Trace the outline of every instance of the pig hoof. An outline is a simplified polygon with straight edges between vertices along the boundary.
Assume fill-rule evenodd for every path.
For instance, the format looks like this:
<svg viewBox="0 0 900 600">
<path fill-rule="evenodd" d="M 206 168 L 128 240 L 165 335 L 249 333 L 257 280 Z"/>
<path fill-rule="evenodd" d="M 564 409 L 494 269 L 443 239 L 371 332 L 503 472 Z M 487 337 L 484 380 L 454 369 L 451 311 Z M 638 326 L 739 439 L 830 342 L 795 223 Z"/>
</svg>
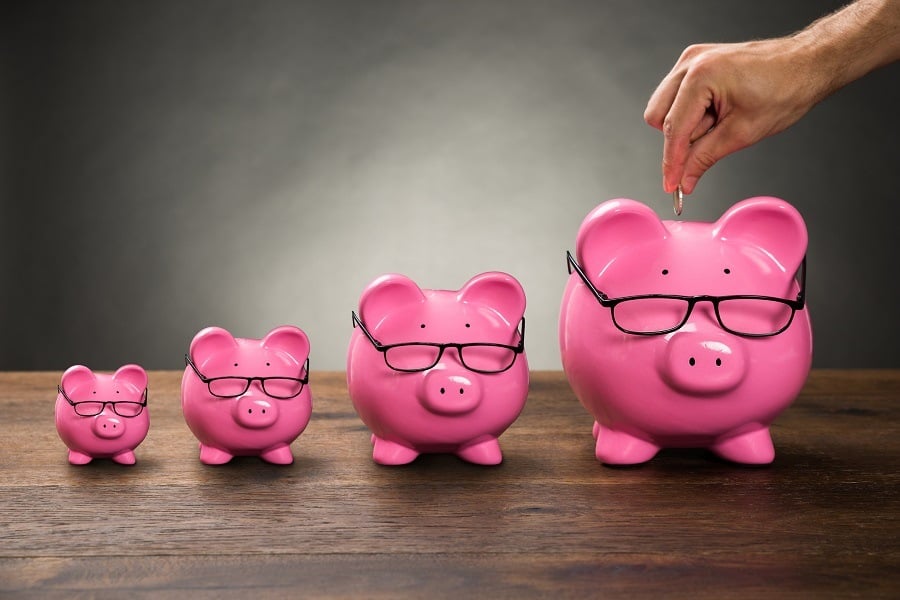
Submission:
<svg viewBox="0 0 900 600">
<path fill-rule="evenodd" d="M 75 465 L 84 465 L 89 463 L 92 461 L 92 457 L 88 455 L 74 450 L 70 450 L 68 454 L 68 460 L 70 464 Z"/>
<path fill-rule="evenodd" d="M 492 438 L 485 441 L 469 445 L 457 451 L 457 456 L 471 463 L 482 465 L 496 465 L 502 463 L 502 453 L 497 438 Z"/>
<path fill-rule="evenodd" d="M 713 452 L 724 459 L 739 463 L 760 465 L 769 464 L 774 460 L 774 448 L 768 428 L 761 428 L 752 432 L 723 439 L 710 448 Z"/>
<path fill-rule="evenodd" d="M 281 445 L 261 453 L 260 457 L 266 461 L 273 464 L 288 465 L 293 463 L 294 458 L 288 445 Z"/>
<path fill-rule="evenodd" d="M 595 428 L 597 432 L 597 441 L 594 454 L 601 463 L 613 465 L 629 465 L 647 462 L 657 454 L 659 447 L 645 440 L 635 437 L 623 432 L 609 429 L 599 425 Z"/>
<path fill-rule="evenodd" d="M 599 422 L 595 421 L 592 428 L 592 435 L 595 440 L 597 439 L 600 431 L 600 426 Z"/>
<path fill-rule="evenodd" d="M 227 463 L 233 458 L 233 455 L 217 448 L 200 444 L 200 460 L 203 464 L 210 465 L 219 465 Z"/>
<path fill-rule="evenodd" d="M 132 465 L 136 463 L 136 458 L 132 450 L 127 450 L 116 454 L 112 458 L 113 461 L 119 464 L 128 465 Z"/>
<path fill-rule="evenodd" d="M 402 465 L 410 463 L 417 458 L 419 453 L 412 449 L 397 443 L 373 436 L 374 438 L 373 459 L 376 463 L 384 465 Z"/>
</svg>

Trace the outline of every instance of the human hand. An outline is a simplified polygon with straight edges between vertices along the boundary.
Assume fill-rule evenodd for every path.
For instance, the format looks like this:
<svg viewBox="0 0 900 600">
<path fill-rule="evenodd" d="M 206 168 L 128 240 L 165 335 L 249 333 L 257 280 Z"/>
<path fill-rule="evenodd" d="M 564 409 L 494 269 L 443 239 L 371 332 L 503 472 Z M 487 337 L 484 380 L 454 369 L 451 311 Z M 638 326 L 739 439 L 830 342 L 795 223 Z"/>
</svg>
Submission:
<svg viewBox="0 0 900 600">
<path fill-rule="evenodd" d="M 825 74 L 815 68 L 794 37 L 730 44 L 707 44 L 690 46 L 683 53 L 669 74 L 663 79 L 650 99 L 644 114 L 647 123 L 663 132 L 664 141 L 662 165 L 664 190 L 671 194 L 680 183 L 685 194 L 692 193 L 700 177 L 721 158 L 785 129 L 802 117 L 819 100 Z"/>
</svg>

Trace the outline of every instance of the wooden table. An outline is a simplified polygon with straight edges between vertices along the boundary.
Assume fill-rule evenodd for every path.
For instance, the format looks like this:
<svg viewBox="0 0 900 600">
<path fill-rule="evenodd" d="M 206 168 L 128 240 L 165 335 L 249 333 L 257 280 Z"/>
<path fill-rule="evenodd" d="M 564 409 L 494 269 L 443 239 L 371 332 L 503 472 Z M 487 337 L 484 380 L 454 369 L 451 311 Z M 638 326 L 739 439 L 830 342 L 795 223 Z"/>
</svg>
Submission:
<svg viewBox="0 0 900 600">
<path fill-rule="evenodd" d="M 255 458 L 240 458 L 225 466 L 207 467 L 198 462 L 196 442 L 181 419 L 179 400 L 180 372 L 150 372 L 152 427 L 131 468 L 104 460 L 80 467 L 70 466 L 53 424 L 53 402 L 60 373 L 4 373 L 0 383 L 0 597 L 68 598 L 78 596 L 131 597 L 362 597 L 366 598 L 663 596 L 693 598 L 750 597 L 900 597 L 900 468 L 900 371 L 813 371 L 800 398 L 773 426 L 777 457 L 770 467 L 749 468 L 723 462 L 704 451 L 666 451 L 641 467 L 608 468 L 594 460 L 591 421 L 559 372 L 534 372 L 527 408 L 501 439 L 506 461 L 499 467 L 476 467 L 451 456 L 423 456 L 407 467 L 383 467 L 372 463 L 368 433 L 353 411 L 342 373 L 313 373 L 314 416 L 307 430 L 293 446 L 296 462 L 290 467 L 271 466 Z"/>
</svg>

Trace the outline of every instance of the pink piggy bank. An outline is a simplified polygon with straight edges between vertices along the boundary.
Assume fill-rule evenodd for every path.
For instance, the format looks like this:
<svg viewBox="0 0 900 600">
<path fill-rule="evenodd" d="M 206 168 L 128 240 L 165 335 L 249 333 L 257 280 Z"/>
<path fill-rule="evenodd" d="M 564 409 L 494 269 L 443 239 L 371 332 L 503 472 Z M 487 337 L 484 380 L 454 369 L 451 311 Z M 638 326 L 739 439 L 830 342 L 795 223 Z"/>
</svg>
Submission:
<svg viewBox="0 0 900 600">
<path fill-rule="evenodd" d="M 611 200 L 595 208 L 583 222 L 577 236 L 576 258 L 569 255 L 570 277 L 562 300 L 559 335 L 563 367 L 576 396 L 595 418 L 596 456 L 602 463 L 617 465 L 647 462 L 663 447 L 704 447 L 725 459 L 746 464 L 769 464 L 775 456 L 768 426 L 799 394 L 811 367 L 812 343 L 810 323 L 804 300 L 807 230 L 799 213 L 783 200 L 759 196 L 736 204 L 714 223 L 661 221 L 649 207 L 628 199 Z"/>
<path fill-rule="evenodd" d="M 282 326 L 271 331 L 262 339 L 235 338 L 226 329 L 211 327 L 200 331 L 191 343 L 182 382 L 182 409 L 187 425 L 200 442 L 200 461 L 208 465 L 226 464 L 235 456 L 258 456 L 270 463 L 291 464 L 294 460 L 289 446 L 304 430 L 310 419 L 312 408 L 308 377 L 310 343 L 306 334 L 296 326 Z"/>
<path fill-rule="evenodd" d="M 384 275 L 370 284 L 361 295 L 358 314 L 353 313 L 354 331 L 349 345 L 347 374 L 350 397 L 360 418 L 372 430 L 373 461 L 386 466 L 411 463 L 420 453 L 454 453 L 466 461 L 490 466 L 503 461 L 498 437 L 516 420 L 526 401 L 529 378 L 524 348 L 524 322 L 525 296 L 521 285 L 510 275 L 492 271 L 474 277 L 458 291 L 420 289 L 410 278 L 395 274 Z"/>
<path fill-rule="evenodd" d="M 150 423 L 147 407 L 147 374 L 139 365 L 124 365 L 113 374 L 96 374 L 86 367 L 80 365 L 72 366 L 63 373 L 55 406 L 55 420 L 58 434 L 68 448 L 68 461 L 74 465 L 88 464 L 95 458 L 110 458 L 117 463 L 131 465 L 137 462 L 133 450 L 146 438 Z"/>
</svg>

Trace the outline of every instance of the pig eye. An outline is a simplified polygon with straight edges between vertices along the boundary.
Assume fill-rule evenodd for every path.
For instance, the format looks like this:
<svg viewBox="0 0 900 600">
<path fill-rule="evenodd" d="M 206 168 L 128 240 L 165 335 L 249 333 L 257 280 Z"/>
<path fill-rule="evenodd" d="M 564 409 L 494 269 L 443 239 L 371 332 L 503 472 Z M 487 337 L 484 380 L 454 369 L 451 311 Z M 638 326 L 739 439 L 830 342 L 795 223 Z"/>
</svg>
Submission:
<svg viewBox="0 0 900 600">
<path fill-rule="evenodd" d="M 668 269 L 664 269 L 661 271 L 662 275 L 666 275 L 670 272 L 669 271 Z"/>
<path fill-rule="evenodd" d="M 266 366 L 271 366 L 271 364 L 272 363 L 268 362 L 267 361 Z"/>
<path fill-rule="evenodd" d="M 725 274 L 730 274 L 731 272 L 732 271 L 728 268 L 725 268 L 724 271 Z"/>
<path fill-rule="evenodd" d="M 466 328 L 470 328 L 471 327 L 470 323 L 466 323 L 465 326 Z"/>
<path fill-rule="evenodd" d="M 234 363 L 234 366 L 237 367 L 238 365 L 238 363 Z"/>
<path fill-rule="evenodd" d="M 426 326 L 423 322 L 421 325 L 420 323 L 420 328 L 423 328 L 423 330 Z"/>
</svg>

